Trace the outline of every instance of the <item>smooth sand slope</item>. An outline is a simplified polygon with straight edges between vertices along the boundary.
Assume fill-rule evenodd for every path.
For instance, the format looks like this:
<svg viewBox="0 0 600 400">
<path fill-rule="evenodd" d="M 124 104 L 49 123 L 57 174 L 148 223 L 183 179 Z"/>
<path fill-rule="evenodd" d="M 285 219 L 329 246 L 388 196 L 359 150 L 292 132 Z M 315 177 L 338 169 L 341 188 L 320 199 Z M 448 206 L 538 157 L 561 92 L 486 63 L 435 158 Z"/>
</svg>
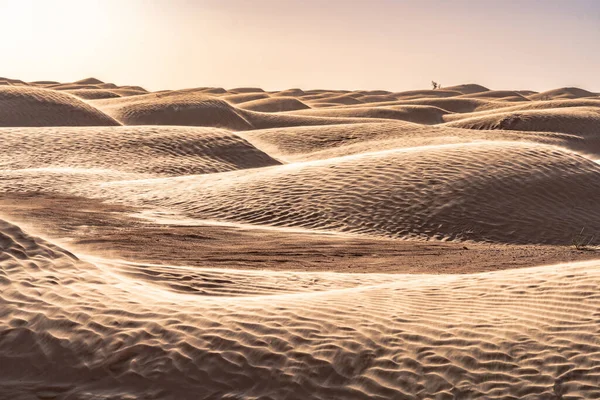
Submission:
<svg viewBox="0 0 600 400">
<path fill-rule="evenodd" d="M 594 92 L 576 88 L 562 88 L 538 93 L 526 90 L 496 90 L 473 84 L 417 91 L 291 89 L 271 92 L 251 87 L 230 89 L 205 87 L 149 93 L 139 86 L 120 86 L 92 78 L 67 83 L 0 78 L 0 399 L 118 400 L 122 399 L 600 399 L 600 265 L 597 248 L 600 237 L 600 99 Z"/>
</svg>

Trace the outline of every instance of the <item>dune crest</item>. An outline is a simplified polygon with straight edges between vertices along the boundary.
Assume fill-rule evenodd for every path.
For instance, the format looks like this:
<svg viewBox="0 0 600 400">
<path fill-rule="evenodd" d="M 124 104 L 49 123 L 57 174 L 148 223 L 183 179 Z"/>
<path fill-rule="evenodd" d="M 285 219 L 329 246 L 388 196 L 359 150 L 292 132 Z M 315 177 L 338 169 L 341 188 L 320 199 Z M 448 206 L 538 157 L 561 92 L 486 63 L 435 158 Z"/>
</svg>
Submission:
<svg viewBox="0 0 600 400">
<path fill-rule="evenodd" d="M 55 91 L 24 86 L 18 87 L 12 87 L 2 86 L 0 90 L 0 126 L 4 127 L 17 126 L 113 126 L 120 125 L 117 121 L 93 107 L 81 101 L 77 97 Z"/>
</svg>

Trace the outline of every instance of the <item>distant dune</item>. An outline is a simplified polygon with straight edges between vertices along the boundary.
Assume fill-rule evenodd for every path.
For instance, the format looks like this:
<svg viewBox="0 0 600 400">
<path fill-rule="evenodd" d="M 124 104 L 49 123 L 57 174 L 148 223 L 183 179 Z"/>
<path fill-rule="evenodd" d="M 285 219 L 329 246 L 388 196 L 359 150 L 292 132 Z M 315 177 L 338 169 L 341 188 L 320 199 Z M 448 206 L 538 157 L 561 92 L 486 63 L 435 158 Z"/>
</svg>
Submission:
<svg viewBox="0 0 600 400">
<path fill-rule="evenodd" d="M 459 92 L 463 94 L 471 94 L 490 91 L 489 90 L 489 89 L 483 86 L 476 84 L 463 84 L 459 85 L 447 87 L 444 87 L 444 90 L 453 91 Z"/>
<path fill-rule="evenodd" d="M 571 99 L 591 97 L 598 97 L 598 95 L 586 90 L 578 88 L 570 87 L 564 87 L 566 88 L 561 88 L 530 95 L 530 99 L 535 100 L 546 100 L 567 99 Z"/>
<path fill-rule="evenodd" d="M 251 93 L 228 94 L 221 97 L 223 99 L 232 104 L 236 104 L 240 103 L 249 102 L 260 99 L 268 99 L 269 95 L 265 93 L 261 92 L 262 93 L 257 93 L 249 92 Z"/>
<path fill-rule="evenodd" d="M 369 118 L 391 119 L 400 120 L 430 125 L 431 124 L 437 124 L 443 122 L 443 116 L 449 112 L 437 107 L 416 105 L 396 106 L 378 106 L 374 105 L 370 107 L 366 106 L 357 107 L 331 108 L 323 108 L 315 109 L 299 112 L 295 112 L 296 115 L 307 115 L 324 117 Z"/>
<path fill-rule="evenodd" d="M 523 101 L 530 101 L 526 97 L 515 91 L 486 91 L 484 92 L 479 92 L 471 94 L 465 94 L 460 97 L 467 98 L 481 98 L 498 99 L 508 101 L 512 101 L 516 102 Z"/>
<path fill-rule="evenodd" d="M 182 125 L 216 127 L 242 131 L 246 130 L 288 126 L 311 125 L 324 125 L 347 122 L 364 122 L 360 119 L 337 119 L 295 115 L 273 114 L 255 112 L 236 107 L 224 100 L 207 96 L 204 91 L 181 92 L 154 94 L 116 99 L 109 99 L 96 102 L 96 106 L 125 125 Z M 286 98 L 275 98 L 258 108 L 278 107 L 287 102 Z M 302 104 L 297 101 L 293 104 Z"/>
<path fill-rule="evenodd" d="M 600 108 L 592 107 L 570 107 L 568 108 L 514 111 L 507 112 L 489 113 L 482 116 L 463 119 L 447 124 L 448 126 L 471 129 L 494 129 L 530 131 L 556 132 L 586 136 L 596 135 L 600 128 Z"/>
<path fill-rule="evenodd" d="M 122 97 L 114 91 L 103 89 L 75 89 L 73 90 L 66 90 L 66 92 L 82 99 L 92 100 L 95 99 L 102 99 L 109 98 Z"/>
<path fill-rule="evenodd" d="M 445 88 L 438 90 L 419 90 L 403 92 L 395 93 L 395 96 L 399 99 L 405 100 L 425 98 L 439 98 L 452 97 L 461 95 L 461 92 L 450 90 Z"/>
<path fill-rule="evenodd" d="M 307 109 L 311 108 L 309 106 L 297 99 L 290 97 L 278 97 L 272 98 L 260 99 L 242 103 L 240 107 L 247 110 L 265 112 L 280 112 Z"/>
<path fill-rule="evenodd" d="M 95 108 L 83 102 L 74 96 L 60 92 L 24 86 L 17 87 L 3 86 L 0 90 L 0 126 L 111 126 L 120 125 L 117 121 Z"/>
<path fill-rule="evenodd" d="M 228 92 L 235 93 L 263 93 L 264 91 L 263 89 L 259 88 L 243 87 L 245 88 L 235 88 L 228 90 Z"/>
</svg>

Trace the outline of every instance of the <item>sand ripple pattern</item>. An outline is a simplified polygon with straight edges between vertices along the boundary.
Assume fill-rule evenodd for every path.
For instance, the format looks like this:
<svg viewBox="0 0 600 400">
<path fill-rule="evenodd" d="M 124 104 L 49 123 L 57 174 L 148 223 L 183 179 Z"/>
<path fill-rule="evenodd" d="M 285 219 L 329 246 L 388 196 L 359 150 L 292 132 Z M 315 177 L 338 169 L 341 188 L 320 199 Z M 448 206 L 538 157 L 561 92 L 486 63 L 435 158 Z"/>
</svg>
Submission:
<svg viewBox="0 0 600 400">
<path fill-rule="evenodd" d="M 2 155 L 0 155 L 0 169 L 5 170 L 52 169 L 65 170 L 70 168 L 76 170 L 100 170 L 134 174 L 148 174 L 148 177 L 157 176 L 173 176 L 222 172 L 238 169 L 263 167 L 280 164 L 275 160 L 240 137 L 227 131 L 214 128 L 186 127 L 160 127 L 144 126 L 146 127 L 40 128 L 12 128 L 0 129 Z"/>
<path fill-rule="evenodd" d="M 594 262 L 459 276 L 365 275 L 298 273 L 299 279 L 322 279 L 328 282 L 328 290 L 292 293 L 298 282 L 279 280 L 278 287 L 290 289 L 288 293 L 263 289 L 253 295 L 237 296 L 246 290 L 252 292 L 254 279 L 238 271 L 210 284 L 227 288 L 218 296 L 183 291 L 161 283 L 149 285 L 124 273 L 123 266 L 83 262 L 64 250 L 22 232 L 18 227 L 1 221 L 0 288 L 0 369 L 2 394 L 13 399 L 133 399 L 212 399 L 216 398 L 305 399 L 456 399 L 588 399 L 600 397 L 600 267 Z M 186 282 L 202 286 L 213 272 L 199 270 Z M 169 267 L 146 266 L 146 271 L 160 277 Z M 348 288 L 348 281 L 364 278 L 361 286 Z M 234 285 L 240 286 L 234 296 L 225 295 Z"/>
<path fill-rule="evenodd" d="M 305 126 L 255 130 L 237 133 L 269 154 L 281 160 L 289 162 L 315 160 L 394 149 L 487 141 L 514 141 L 545 144 L 563 147 L 573 150 L 600 156 L 600 137 L 548 132 L 461 129 L 444 126 L 428 126 L 404 122 L 380 122 L 372 123 L 342 124 L 316 127 Z"/>
<path fill-rule="evenodd" d="M 120 125 L 117 121 L 74 96 L 57 91 L 31 87 L 19 86 L 0 86 L 0 127 L 22 126 L 113 126 Z"/>
<path fill-rule="evenodd" d="M 586 158 L 554 147 L 510 142 L 482 142 L 478 143 L 399 149 L 267 168 L 209 175 L 111 183 L 102 186 L 108 197 L 181 211 L 194 218 L 211 219 L 257 224 L 331 230 L 403 238 L 427 238 L 529 243 L 570 244 L 573 236 L 584 227 L 593 231 L 600 230 L 600 212 L 596 204 L 600 194 L 600 165 Z"/>
</svg>

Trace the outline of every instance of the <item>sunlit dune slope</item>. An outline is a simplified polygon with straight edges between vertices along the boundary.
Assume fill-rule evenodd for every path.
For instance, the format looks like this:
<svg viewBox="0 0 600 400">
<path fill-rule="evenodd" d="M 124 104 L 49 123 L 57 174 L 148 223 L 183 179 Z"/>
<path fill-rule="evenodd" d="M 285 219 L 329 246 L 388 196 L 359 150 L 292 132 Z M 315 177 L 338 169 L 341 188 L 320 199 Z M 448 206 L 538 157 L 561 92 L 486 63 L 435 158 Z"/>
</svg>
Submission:
<svg viewBox="0 0 600 400">
<path fill-rule="evenodd" d="M 151 94 L 115 99 L 107 99 L 94 102 L 96 106 L 126 125 L 182 125 L 214 127 L 220 127 L 237 130 L 245 130 L 253 128 L 250 122 L 234 107 L 225 101 L 210 97 L 200 92 L 193 92 Z"/>
<path fill-rule="evenodd" d="M 25 86 L 1 86 L 0 91 L 0 126 L 8 127 L 13 126 L 111 126 L 120 125 L 117 121 L 99 110 L 89 105 L 72 95 L 55 91 Z"/>
<path fill-rule="evenodd" d="M 511 141 L 537 143 L 558 146 L 577 151 L 600 156 L 600 137 L 592 137 L 558 133 L 496 130 L 483 130 L 452 128 L 445 125 L 428 126 L 419 124 L 397 121 L 375 123 L 344 124 L 324 126 L 304 126 L 254 130 L 237 133 L 259 148 L 278 159 L 290 162 L 298 161 L 319 160 L 335 157 L 385 150 L 424 146 L 489 141 Z"/>
<path fill-rule="evenodd" d="M 493 112 L 470 118 L 462 119 L 445 125 L 452 127 L 471 129 L 495 129 L 529 131 L 556 132 L 590 137 L 600 135 L 600 107 L 570 107 L 568 108 L 514 111 L 506 112 Z"/>
<path fill-rule="evenodd" d="M 600 214 L 596 201 L 600 193 L 600 165 L 586 158 L 550 146 L 510 142 L 486 142 L 392 150 L 268 168 L 211 175 L 107 184 L 102 188 L 116 199 L 178 210 L 196 218 L 270 225 L 332 230 L 402 238 L 420 238 L 455 239 L 517 243 L 570 244 L 575 234 L 585 226 L 594 231 L 600 229 Z"/>
<path fill-rule="evenodd" d="M 4 170 L 48 169 L 101 170 L 169 176 L 223 172 L 237 169 L 266 167 L 279 164 L 278 162 L 240 137 L 229 132 L 214 128 L 188 127 L 164 127 L 140 126 L 133 127 L 35 128 L 8 128 L 0 129 L 0 135 L 3 141 L 0 162 Z"/>
<path fill-rule="evenodd" d="M 268 99 L 269 95 L 263 92 L 256 93 L 252 92 L 252 93 L 229 94 L 225 94 L 219 98 L 223 99 L 232 104 L 237 104 L 246 102 L 250 102 L 254 100 L 263 99 Z"/>
<path fill-rule="evenodd" d="M 532 95 L 528 97 L 532 100 L 543 100 L 566 99 L 572 99 L 590 97 L 597 97 L 597 95 L 589 91 L 583 89 L 572 87 L 564 87 L 543 92 Z"/>
<path fill-rule="evenodd" d="M 369 106 L 363 105 L 358 107 L 328 108 L 313 109 L 302 111 L 299 110 L 292 113 L 298 115 L 307 115 L 323 117 L 370 118 L 391 119 L 400 120 L 424 124 L 435 124 L 443 122 L 443 118 L 448 112 L 437 107 L 416 105 L 398 106 L 381 106 L 373 105 Z"/>
<path fill-rule="evenodd" d="M 223 398 L 300 399 L 404 399 L 447 398 L 526 399 L 555 398 L 588 399 L 600 397 L 600 343 L 598 339 L 600 270 L 595 262 L 460 276 L 375 275 L 225 271 L 135 264 L 96 259 L 83 260 L 2 220 L 0 224 L 0 240 L 4 249 L 0 256 L 0 353 L 3 396 L 13 399 L 84 398 L 206 399 Z"/>
<path fill-rule="evenodd" d="M 546 110 L 563 108 L 586 107 L 597 108 L 600 112 L 600 99 L 568 99 L 564 100 L 532 101 L 531 102 L 515 104 L 506 104 L 502 107 L 498 107 L 498 103 L 494 102 L 486 106 L 479 107 L 477 112 L 455 113 L 445 114 L 443 118 L 444 120 L 449 122 L 468 118 L 485 116 L 490 114 L 494 114 L 507 112 L 531 110 Z M 558 111 L 559 113 L 565 111 Z"/>
<path fill-rule="evenodd" d="M 396 101 L 378 103 L 376 107 L 403 106 L 429 106 L 439 108 L 448 112 L 457 113 L 464 113 L 493 108 L 499 108 L 513 106 L 514 103 L 495 101 L 487 99 L 474 99 L 458 97 L 430 98 L 429 97 L 423 98 L 417 96 L 407 99 L 400 99 Z M 346 108 L 350 106 L 334 105 L 338 108 Z M 363 106 L 372 107 L 372 104 L 362 105 Z M 353 108 L 360 107 L 360 105 L 354 105 Z"/>
</svg>

